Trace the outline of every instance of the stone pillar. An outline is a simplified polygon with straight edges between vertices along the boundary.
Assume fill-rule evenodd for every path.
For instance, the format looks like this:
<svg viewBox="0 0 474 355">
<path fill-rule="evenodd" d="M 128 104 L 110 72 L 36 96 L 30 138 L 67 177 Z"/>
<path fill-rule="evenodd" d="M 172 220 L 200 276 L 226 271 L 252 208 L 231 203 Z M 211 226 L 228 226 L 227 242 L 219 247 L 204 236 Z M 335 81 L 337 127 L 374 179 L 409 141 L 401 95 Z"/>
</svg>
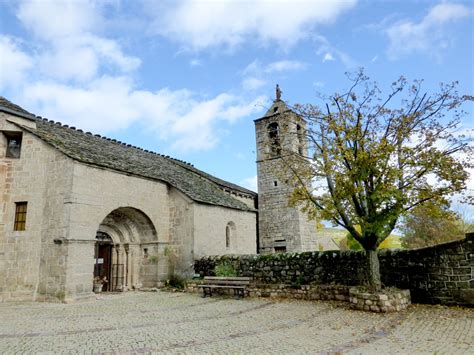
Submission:
<svg viewBox="0 0 474 355">
<path fill-rule="evenodd" d="M 130 248 L 129 244 L 124 244 L 124 283 L 123 290 L 126 291 L 130 288 L 130 276 L 131 276 L 129 271 L 130 267 L 129 268 L 130 262 Z"/>
<path fill-rule="evenodd" d="M 119 243 L 115 245 L 116 257 L 116 276 L 115 291 L 121 291 L 123 286 L 122 281 L 122 271 L 119 264 L 123 264 L 122 253 L 122 248 L 121 248 Z"/>
<path fill-rule="evenodd" d="M 131 268 L 130 272 L 131 276 L 131 286 L 135 289 L 140 289 L 142 286 L 139 275 L 140 269 L 140 265 L 142 257 L 141 251 L 140 249 L 140 245 L 134 244 L 135 245 L 130 245 L 131 261 Z"/>
<path fill-rule="evenodd" d="M 94 297 L 93 290 L 94 256 L 95 246 L 95 240 L 77 239 L 70 239 L 68 240 L 64 240 L 67 250 L 65 283 L 64 300 L 66 302 L 90 297 Z"/>
</svg>

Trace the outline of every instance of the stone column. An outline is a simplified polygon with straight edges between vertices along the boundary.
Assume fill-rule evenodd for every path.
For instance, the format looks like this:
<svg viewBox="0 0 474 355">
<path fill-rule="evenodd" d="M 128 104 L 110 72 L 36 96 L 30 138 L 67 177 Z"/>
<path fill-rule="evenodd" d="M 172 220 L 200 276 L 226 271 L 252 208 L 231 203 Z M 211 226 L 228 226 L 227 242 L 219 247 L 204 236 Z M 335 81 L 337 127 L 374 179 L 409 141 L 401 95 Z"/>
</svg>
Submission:
<svg viewBox="0 0 474 355">
<path fill-rule="evenodd" d="M 115 290 L 117 291 L 121 291 L 123 286 L 121 278 L 122 276 L 122 271 L 120 268 L 120 264 L 123 263 L 122 255 L 122 249 L 119 244 L 115 244 L 116 258 L 116 281 Z"/>
</svg>

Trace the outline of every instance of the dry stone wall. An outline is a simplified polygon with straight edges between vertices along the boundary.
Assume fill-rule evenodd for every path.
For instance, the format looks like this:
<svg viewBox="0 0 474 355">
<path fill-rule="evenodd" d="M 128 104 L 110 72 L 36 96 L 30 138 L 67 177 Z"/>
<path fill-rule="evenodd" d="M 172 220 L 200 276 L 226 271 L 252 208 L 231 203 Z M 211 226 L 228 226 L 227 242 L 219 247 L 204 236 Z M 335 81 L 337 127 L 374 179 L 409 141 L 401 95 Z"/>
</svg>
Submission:
<svg viewBox="0 0 474 355">
<path fill-rule="evenodd" d="M 388 250 L 380 253 L 380 258 L 382 275 L 382 282 L 387 285 L 411 290 L 412 301 L 420 303 L 447 304 L 467 304 L 474 305 L 474 233 L 469 233 L 464 240 L 438 245 L 434 247 L 411 250 Z"/>
<path fill-rule="evenodd" d="M 416 303 L 432 303 L 474 305 L 474 265 L 473 261 L 474 247 L 474 234 L 468 234 L 465 239 L 440 245 L 434 247 L 415 250 L 383 251 L 379 254 L 381 268 L 382 280 L 385 286 L 391 286 L 410 290 L 412 301 Z M 365 268 L 365 252 L 343 251 L 323 251 L 286 254 L 232 256 L 213 256 L 200 259 L 195 262 L 195 271 L 202 275 L 214 275 L 214 269 L 216 265 L 225 262 L 232 264 L 236 270 L 239 276 L 249 276 L 260 282 L 267 284 L 285 284 L 295 286 L 321 284 L 359 285 L 364 284 L 366 279 Z"/>
</svg>

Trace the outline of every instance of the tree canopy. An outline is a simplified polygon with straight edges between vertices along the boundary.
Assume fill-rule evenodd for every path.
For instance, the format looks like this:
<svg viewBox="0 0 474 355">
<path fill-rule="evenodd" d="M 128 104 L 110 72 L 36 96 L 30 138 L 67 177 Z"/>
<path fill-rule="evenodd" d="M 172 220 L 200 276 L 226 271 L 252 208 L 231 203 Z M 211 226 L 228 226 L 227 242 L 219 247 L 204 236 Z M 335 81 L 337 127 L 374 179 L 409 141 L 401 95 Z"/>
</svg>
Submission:
<svg viewBox="0 0 474 355">
<path fill-rule="evenodd" d="M 457 131 L 465 113 L 460 106 L 472 97 L 459 95 L 456 90 L 457 83 L 442 84 L 438 93 L 428 94 L 422 90 L 422 81 L 409 82 L 403 77 L 392 83 L 389 93 L 384 95 L 377 84 L 361 71 L 347 75 L 352 82 L 349 90 L 326 97 L 322 96 L 324 105 L 295 105 L 293 110 L 307 122 L 306 134 L 309 144 L 308 155 L 292 149 L 286 149 L 281 156 L 286 171 L 291 173 L 295 187 L 291 202 L 302 207 L 311 217 L 330 221 L 345 228 L 368 252 L 374 251 L 390 234 L 401 217 L 409 211 L 429 201 L 433 203 L 445 203 L 450 195 L 464 192 L 469 175 L 467 168 L 473 168 L 473 151 L 472 140 Z M 373 272 L 378 272 L 378 258 L 371 253 L 371 281 L 373 287 L 380 287 L 380 277 Z M 465 195 L 466 202 L 474 203 L 473 196 Z"/>
<path fill-rule="evenodd" d="M 406 248 L 417 248 L 430 246 L 464 238 L 465 234 L 470 231 L 471 225 L 457 213 L 449 209 L 449 204 L 442 205 L 429 201 L 416 207 L 407 215 L 403 219 L 401 226 L 401 230 L 404 235 L 402 244 Z"/>
</svg>

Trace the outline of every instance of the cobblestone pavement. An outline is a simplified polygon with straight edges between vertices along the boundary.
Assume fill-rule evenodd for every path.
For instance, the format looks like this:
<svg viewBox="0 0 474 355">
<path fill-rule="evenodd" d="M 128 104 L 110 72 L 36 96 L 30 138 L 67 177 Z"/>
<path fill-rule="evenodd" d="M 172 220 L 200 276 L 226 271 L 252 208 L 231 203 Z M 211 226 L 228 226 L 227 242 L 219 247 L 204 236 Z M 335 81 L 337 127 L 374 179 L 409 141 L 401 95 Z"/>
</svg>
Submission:
<svg viewBox="0 0 474 355">
<path fill-rule="evenodd" d="M 202 298 L 195 294 L 158 292 L 154 293 L 129 293 L 104 295 L 101 299 L 72 304 L 32 303 L 0 303 L 0 354 L 19 353 L 118 353 L 122 354 L 145 353 L 213 353 L 230 354 L 241 353 L 272 354 L 378 353 L 427 354 L 474 354 L 474 309 L 466 309 L 416 305 L 401 313 L 384 315 L 349 310 L 344 303 L 316 302 L 262 299 Z"/>
</svg>

